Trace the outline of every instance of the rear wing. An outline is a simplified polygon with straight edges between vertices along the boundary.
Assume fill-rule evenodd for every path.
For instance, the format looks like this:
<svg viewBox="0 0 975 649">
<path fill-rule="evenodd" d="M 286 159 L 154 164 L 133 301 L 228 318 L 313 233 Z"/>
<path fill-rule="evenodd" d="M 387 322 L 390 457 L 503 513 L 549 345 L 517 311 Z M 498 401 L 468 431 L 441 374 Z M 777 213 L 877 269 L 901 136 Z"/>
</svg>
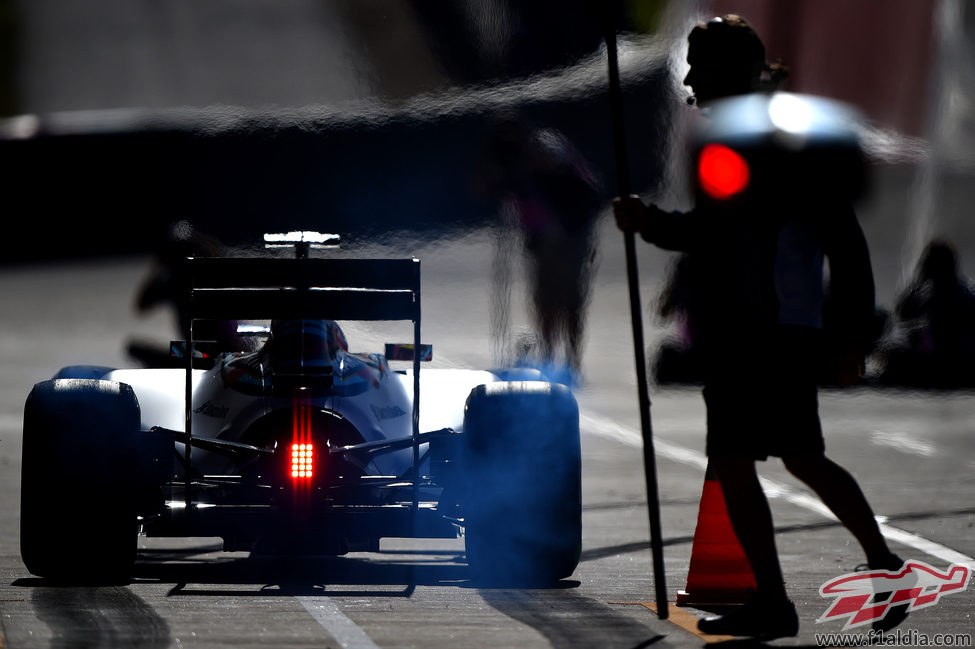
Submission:
<svg viewBox="0 0 975 649">
<path fill-rule="evenodd" d="M 288 259 L 234 258 L 187 258 L 189 289 L 188 317 L 195 319 L 279 319 L 310 318 L 340 320 L 411 320 L 418 324 L 420 317 L 420 262 L 416 259 L 329 259 L 307 258 Z"/>
<path fill-rule="evenodd" d="M 416 259 L 326 259 L 302 257 L 294 258 L 192 258 L 185 259 L 187 300 L 184 316 L 188 321 L 188 339 L 186 343 L 185 429 L 186 433 L 185 456 L 187 483 L 187 507 L 191 501 L 190 479 L 192 436 L 192 369 L 194 341 L 193 324 L 196 320 L 328 319 L 332 320 L 413 321 L 414 349 L 420 349 L 420 261 Z M 419 449 L 420 354 L 413 354 L 413 431 L 414 475 L 418 469 Z"/>
</svg>

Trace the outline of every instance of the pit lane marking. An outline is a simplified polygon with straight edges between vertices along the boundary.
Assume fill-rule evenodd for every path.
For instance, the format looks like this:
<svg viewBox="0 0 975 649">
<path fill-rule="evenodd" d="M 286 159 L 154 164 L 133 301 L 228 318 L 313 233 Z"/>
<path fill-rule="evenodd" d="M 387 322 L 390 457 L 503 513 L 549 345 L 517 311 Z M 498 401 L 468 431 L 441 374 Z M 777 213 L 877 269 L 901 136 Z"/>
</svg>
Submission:
<svg viewBox="0 0 975 649">
<path fill-rule="evenodd" d="M 380 649 L 366 633 L 341 611 L 337 605 L 329 598 L 325 596 L 297 596 L 296 598 L 311 615 L 339 644 L 344 649 Z"/>
<path fill-rule="evenodd" d="M 914 438 L 904 433 L 892 432 L 888 432 L 876 430 L 871 433 L 871 440 L 874 444 L 887 447 L 904 453 L 918 455 L 925 457 L 932 457 L 937 454 L 936 446 Z"/>
<path fill-rule="evenodd" d="M 971 557 L 918 535 L 886 524 L 885 517 L 877 516 L 881 533 L 888 539 L 902 544 L 951 564 L 960 564 L 975 569 L 975 558 Z M 580 411 L 580 424 L 582 429 L 633 447 L 642 448 L 642 436 L 639 431 L 623 426 L 609 418 Z M 832 520 L 837 520 L 835 516 L 819 499 L 779 482 L 760 476 L 763 489 L 769 498 L 779 498 Z M 703 472 L 707 466 L 707 457 L 702 453 L 656 437 L 653 442 L 656 454 L 676 462 L 695 467 Z"/>
<path fill-rule="evenodd" d="M 708 643 L 716 643 L 735 640 L 737 636 L 723 635 L 712 635 L 701 632 L 697 626 L 699 617 L 677 606 L 674 602 L 668 602 L 668 617 L 666 621 L 674 625 Z M 608 602 L 612 605 L 636 605 L 645 607 L 654 613 L 658 614 L 657 604 L 653 602 Z"/>
</svg>

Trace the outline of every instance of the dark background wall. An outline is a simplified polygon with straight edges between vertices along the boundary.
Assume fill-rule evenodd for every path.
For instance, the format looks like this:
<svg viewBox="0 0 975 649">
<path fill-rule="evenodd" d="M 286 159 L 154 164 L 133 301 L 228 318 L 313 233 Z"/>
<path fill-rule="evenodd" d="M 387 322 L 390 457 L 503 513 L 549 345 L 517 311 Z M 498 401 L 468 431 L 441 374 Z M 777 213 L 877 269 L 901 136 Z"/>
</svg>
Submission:
<svg viewBox="0 0 975 649">
<path fill-rule="evenodd" d="M 0 147 L 5 225 L 18 241 L 30 242 L 7 251 L 6 260 L 152 249 L 173 221 L 186 220 L 230 243 L 252 240 L 263 231 L 303 228 L 367 235 L 400 230 L 477 227 L 495 217 L 498 198 L 477 193 L 472 186 L 486 126 L 498 109 L 515 108 L 540 125 L 558 127 L 575 142 L 602 180 L 606 201 L 616 193 L 600 29 L 587 1 L 440 0 L 212 0 L 202 5 L 192 0 L 106 0 L 81 4 L 55 0 L 0 0 Z M 687 30 L 698 20 L 726 11 L 744 14 L 766 39 L 769 59 L 781 59 L 793 69 L 788 89 L 838 97 L 862 109 L 878 129 L 878 186 L 895 190 L 882 201 L 884 224 L 867 225 L 888 249 L 914 246 L 939 231 L 968 242 L 970 195 L 964 190 L 975 171 L 973 9 L 962 0 L 697 0 L 620 0 L 608 5 L 622 38 L 629 148 L 636 190 L 653 193 L 673 169 Z"/>
<path fill-rule="evenodd" d="M 448 3 L 425 0 L 279 0 L 250 3 L 137 2 L 109 0 L 83 7 L 55 0 L 4 3 L 13 10 L 4 27 L 18 36 L 17 58 L 7 70 L 7 86 L 15 89 L 17 113 L 0 125 L 0 149 L 9 226 L 25 235 L 43 230 L 42 243 L 11 250 L 7 260 L 151 249 L 173 221 L 185 220 L 229 243 L 252 241 L 269 230 L 304 229 L 368 234 L 408 229 L 477 227 L 496 215 L 497 199 L 473 191 L 486 127 L 498 110 L 515 109 L 537 125 L 558 128 L 573 140 L 597 173 L 612 180 L 613 164 L 604 64 L 597 56 L 603 38 L 591 8 L 582 1 L 517 3 L 500 0 Z M 665 56 L 651 55 L 627 81 L 626 98 L 632 121 L 634 175 L 650 182 L 662 174 L 657 132 L 667 120 Z M 635 29 L 622 8 L 611 13 L 623 30 Z M 607 201 L 614 183 L 605 184 Z"/>
</svg>

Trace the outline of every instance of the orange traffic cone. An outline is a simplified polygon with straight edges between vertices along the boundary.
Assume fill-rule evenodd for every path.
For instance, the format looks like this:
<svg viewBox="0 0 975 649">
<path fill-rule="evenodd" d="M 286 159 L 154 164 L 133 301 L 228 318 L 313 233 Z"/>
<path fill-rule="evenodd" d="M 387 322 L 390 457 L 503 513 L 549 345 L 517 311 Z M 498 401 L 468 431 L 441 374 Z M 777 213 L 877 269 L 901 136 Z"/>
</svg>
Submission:
<svg viewBox="0 0 975 649">
<path fill-rule="evenodd" d="M 745 602 L 747 591 L 756 589 L 756 582 L 750 565 L 731 525 L 721 487 L 709 466 L 706 472 L 698 519 L 694 536 L 686 589 L 677 593 L 676 602 L 677 606 L 697 606 L 713 604 L 739 604 Z"/>
</svg>

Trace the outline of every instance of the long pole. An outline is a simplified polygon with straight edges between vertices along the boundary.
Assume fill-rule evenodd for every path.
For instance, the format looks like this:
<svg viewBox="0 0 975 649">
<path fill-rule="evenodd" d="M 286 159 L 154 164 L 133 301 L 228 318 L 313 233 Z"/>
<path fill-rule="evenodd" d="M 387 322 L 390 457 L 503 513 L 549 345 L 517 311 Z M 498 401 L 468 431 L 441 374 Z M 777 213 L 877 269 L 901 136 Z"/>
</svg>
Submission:
<svg viewBox="0 0 975 649">
<path fill-rule="evenodd" d="M 667 619 L 669 613 L 667 600 L 655 456 L 653 440 L 643 335 L 642 313 L 634 235 L 631 230 L 624 233 L 625 254 L 635 358 L 642 438 L 653 568 L 657 612 L 660 619 Z M 604 36 L 607 49 L 609 73 L 609 84 L 619 195 L 624 198 L 630 195 L 628 163 L 623 118 L 622 94 L 619 74 L 615 28 L 606 20 Z"/>
</svg>

